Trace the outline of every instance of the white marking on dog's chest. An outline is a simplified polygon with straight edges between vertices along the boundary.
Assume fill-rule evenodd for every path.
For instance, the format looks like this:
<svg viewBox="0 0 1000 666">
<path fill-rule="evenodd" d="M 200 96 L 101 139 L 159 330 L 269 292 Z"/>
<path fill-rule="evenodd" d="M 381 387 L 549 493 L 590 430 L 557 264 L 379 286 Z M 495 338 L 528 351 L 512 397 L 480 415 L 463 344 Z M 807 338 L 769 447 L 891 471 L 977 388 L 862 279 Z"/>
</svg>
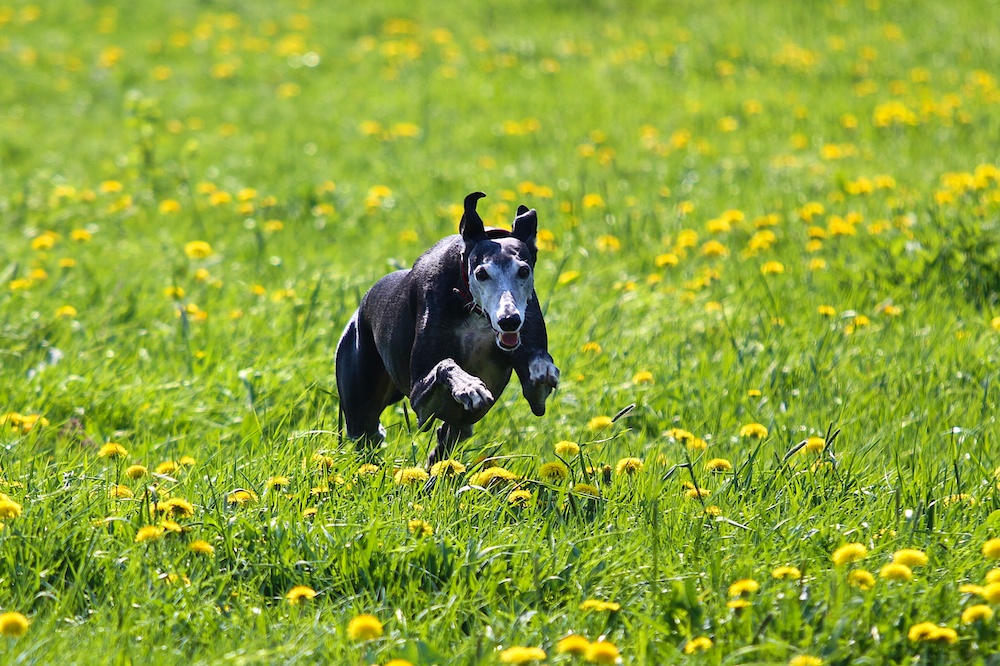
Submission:
<svg viewBox="0 0 1000 666">
<path fill-rule="evenodd" d="M 465 359 L 476 359 L 485 357 L 492 353 L 495 342 L 496 334 L 486 318 L 477 315 L 473 315 L 466 318 L 457 331 L 460 354 Z"/>
</svg>

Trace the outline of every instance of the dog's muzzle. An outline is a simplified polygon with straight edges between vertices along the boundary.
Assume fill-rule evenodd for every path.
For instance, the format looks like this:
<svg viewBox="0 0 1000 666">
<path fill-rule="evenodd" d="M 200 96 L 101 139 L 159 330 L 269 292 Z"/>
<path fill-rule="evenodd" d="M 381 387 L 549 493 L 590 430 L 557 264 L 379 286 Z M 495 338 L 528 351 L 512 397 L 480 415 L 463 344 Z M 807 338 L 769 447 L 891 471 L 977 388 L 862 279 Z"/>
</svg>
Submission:
<svg viewBox="0 0 1000 666">
<path fill-rule="evenodd" d="M 496 341 L 499 347 L 505 351 L 512 351 L 516 349 L 520 346 L 520 332 L 522 325 L 522 317 L 518 314 L 511 314 L 500 318 L 497 322 L 498 329 Z"/>
</svg>

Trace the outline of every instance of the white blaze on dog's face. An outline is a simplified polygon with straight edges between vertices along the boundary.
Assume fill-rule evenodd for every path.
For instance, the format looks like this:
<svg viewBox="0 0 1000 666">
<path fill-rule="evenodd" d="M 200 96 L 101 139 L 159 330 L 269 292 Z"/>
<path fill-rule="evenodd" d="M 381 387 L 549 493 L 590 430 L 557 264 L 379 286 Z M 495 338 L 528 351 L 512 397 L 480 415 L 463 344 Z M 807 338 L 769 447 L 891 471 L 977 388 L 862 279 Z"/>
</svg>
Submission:
<svg viewBox="0 0 1000 666">
<path fill-rule="evenodd" d="M 486 315 L 497 336 L 496 341 L 498 346 L 505 351 L 512 351 L 520 346 L 520 331 L 526 315 L 528 302 L 534 291 L 532 254 L 526 243 L 514 238 L 500 238 L 481 242 L 475 245 L 468 257 L 469 290 L 474 301 Z"/>
</svg>

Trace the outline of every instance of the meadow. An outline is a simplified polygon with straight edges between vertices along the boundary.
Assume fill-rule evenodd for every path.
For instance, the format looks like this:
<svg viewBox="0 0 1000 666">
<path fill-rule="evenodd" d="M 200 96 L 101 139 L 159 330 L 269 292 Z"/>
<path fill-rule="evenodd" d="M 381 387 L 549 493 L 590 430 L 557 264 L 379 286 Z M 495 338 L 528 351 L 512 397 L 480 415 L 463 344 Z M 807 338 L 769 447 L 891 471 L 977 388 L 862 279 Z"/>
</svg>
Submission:
<svg viewBox="0 0 1000 666">
<path fill-rule="evenodd" d="M 12 664 L 271 664 L 833 664 L 996 663 L 1000 632 L 1000 460 L 996 412 L 1000 322 L 1000 7 L 995 0 L 663 3 L 629 0 L 435 3 L 207 2 L 0 2 L 0 629 L 0 662 Z M 374 460 L 360 458 L 341 434 L 332 356 L 340 333 L 367 287 L 457 228 L 463 196 L 480 189 L 486 223 L 508 226 L 520 202 L 539 210 L 537 289 L 562 382 L 539 419 L 512 385 L 424 493 L 424 462 L 434 434 L 418 431 L 406 403 L 386 411 L 387 444 Z"/>
</svg>

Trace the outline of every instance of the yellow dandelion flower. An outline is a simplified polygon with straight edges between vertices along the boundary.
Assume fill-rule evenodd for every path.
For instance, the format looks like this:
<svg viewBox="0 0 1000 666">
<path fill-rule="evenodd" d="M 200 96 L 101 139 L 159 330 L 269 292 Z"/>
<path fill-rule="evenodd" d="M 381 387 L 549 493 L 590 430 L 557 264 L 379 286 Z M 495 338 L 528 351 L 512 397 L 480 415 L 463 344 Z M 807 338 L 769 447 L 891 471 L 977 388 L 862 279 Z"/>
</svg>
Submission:
<svg viewBox="0 0 1000 666">
<path fill-rule="evenodd" d="M 594 432 L 602 430 L 609 426 L 614 422 L 610 416 L 594 416 L 588 423 L 587 427 L 590 431 Z"/>
<path fill-rule="evenodd" d="M 161 214 L 171 214 L 179 212 L 182 208 L 179 201 L 172 199 L 167 199 L 160 202 L 158 206 L 158 209 Z"/>
<path fill-rule="evenodd" d="M 729 586 L 728 593 L 730 597 L 740 597 L 759 591 L 759 583 L 753 579 L 742 579 L 736 581 Z"/>
<path fill-rule="evenodd" d="M 1000 559 L 1000 538 L 994 538 L 985 542 L 982 547 L 981 550 L 983 556 L 988 559 Z"/>
<path fill-rule="evenodd" d="M 179 457 L 178 464 L 184 466 L 193 466 L 196 462 L 192 456 L 187 455 Z"/>
<path fill-rule="evenodd" d="M 384 666 L 414 666 L 412 663 L 406 660 L 396 658 L 398 659 L 392 659 L 385 663 Z"/>
<path fill-rule="evenodd" d="M 621 658 L 618 648 L 612 643 L 605 641 L 600 641 L 591 644 L 584 656 L 585 661 L 591 663 L 611 665 L 619 662 Z"/>
<path fill-rule="evenodd" d="M 837 566 L 841 566 L 845 564 L 855 562 L 865 558 L 867 555 L 867 549 L 863 544 L 854 542 L 843 546 L 834 551 L 831 557 L 833 563 Z"/>
<path fill-rule="evenodd" d="M 772 275 L 785 273 L 785 268 L 783 264 L 777 261 L 768 261 L 761 266 L 760 270 L 763 275 Z"/>
<path fill-rule="evenodd" d="M 572 489 L 574 494 L 586 497 L 595 498 L 599 497 L 600 495 L 599 489 L 595 486 L 591 484 L 581 483 L 576 483 Z"/>
<path fill-rule="evenodd" d="M 157 508 L 160 512 L 165 513 L 171 516 L 181 518 L 189 518 L 194 516 L 195 510 L 193 505 L 185 499 L 177 497 L 178 498 L 170 498 L 157 504 Z"/>
<path fill-rule="evenodd" d="M 547 655 L 544 650 L 534 647 L 522 647 L 518 646 L 505 649 L 499 653 L 499 662 L 506 664 L 526 664 L 538 661 L 542 661 L 546 659 Z"/>
<path fill-rule="evenodd" d="M 227 499 L 228 503 L 241 506 L 258 500 L 257 495 L 252 490 L 244 489 L 238 489 L 228 494 Z"/>
<path fill-rule="evenodd" d="M 585 194 L 582 200 L 582 205 L 584 209 L 604 208 L 605 202 L 603 198 L 600 194 L 592 193 Z"/>
<path fill-rule="evenodd" d="M 46 232 L 32 239 L 31 244 L 31 248 L 34 250 L 43 251 L 52 249 L 55 245 L 57 241 L 57 236 L 50 232 Z"/>
<path fill-rule="evenodd" d="M 961 620 L 963 624 L 971 624 L 978 621 L 983 622 L 989 621 L 993 617 L 994 612 L 990 606 L 982 604 L 978 604 L 969 607 L 964 610 L 961 616 Z"/>
<path fill-rule="evenodd" d="M 355 474 L 358 476 L 368 476 L 376 474 L 380 470 L 379 466 L 371 463 L 367 463 L 360 466 L 357 470 Z"/>
<path fill-rule="evenodd" d="M 174 461 L 164 461 L 158 465 L 155 469 L 155 473 L 161 475 L 169 475 L 175 472 L 179 469 L 178 464 Z"/>
<path fill-rule="evenodd" d="M 183 533 L 184 529 L 181 525 L 173 521 L 169 520 L 163 520 L 160 525 L 164 530 L 166 532 L 172 532 L 178 534 Z"/>
<path fill-rule="evenodd" d="M 825 448 L 826 443 L 824 438 L 816 436 L 810 436 L 805 442 L 801 450 L 802 454 L 817 454 L 822 452 Z"/>
<path fill-rule="evenodd" d="M 555 453 L 561 457 L 572 457 L 578 455 L 580 451 L 580 447 L 576 442 L 565 440 L 561 440 L 556 443 L 554 447 Z"/>
<path fill-rule="evenodd" d="M 302 517 L 308 519 L 314 517 L 318 513 L 318 509 L 315 507 L 308 507 L 302 511 Z"/>
<path fill-rule="evenodd" d="M 660 268 L 677 266 L 679 264 L 680 260 L 677 254 L 670 252 L 657 255 L 654 260 L 656 266 Z"/>
<path fill-rule="evenodd" d="M 750 600 L 743 598 L 735 598 L 727 602 L 727 607 L 733 610 L 738 611 L 745 609 L 753 605 Z"/>
<path fill-rule="evenodd" d="M 822 666 L 823 662 L 821 658 L 810 655 L 797 655 L 789 660 L 788 666 Z"/>
<path fill-rule="evenodd" d="M 135 464 L 128 467 L 125 471 L 126 476 L 133 480 L 136 480 L 148 474 L 148 469 L 144 466 L 139 464 Z"/>
<path fill-rule="evenodd" d="M 285 476 L 277 475 L 279 476 L 272 476 L 267 480 L 266 485 L 269 488 L 283 488 L 289 485 L 290 481 L 289 477 Z"/>
<path fill-rule="evenodd" d="M 902 581 L 908 581 L 912 580 L 912 570 L 904 564 L 894 562 L 884 565 L 879 572 L 879 577 L 887 580 Z"/>
<path fill-rule="evenodd" d="M 1000 603 L 1000 583 L 994 582 L 995 583 L 990 583 L 983 587 L 979 592 L 979 596 L 991 604 L 996 604 Z"/>
<path fill-rule="evenodd" d="M 359 641 L 366 641 L 378 638 L 383 635 L 383 625 L 377 617 L 369 614 L 363 614 L 355 617 L 348 623 L 347 632 L 348 637 L 352 640 Z"/>
<path fill-rule="evenodd" d="M 653 383 L 654 378 L 652 372 L 648 371 L 639 371 L 633 376 L 632 380 L 634 384 L 649 384 Z"/>
<path fill-rule="evenodd" d="M 61 319 L 72 319 L 76 317 L 78 313 L 75 307 L 69 305 L 65 305 L 58 308 L 55 312 L 56 318 Z"/>
<path fill-rule="evenodd" d="M 688 443 L 694 440 L 695 436 L 690 432 L 680 428 L 672 428 L 666 432 L 667 437 L 681 443 Z"/>
<path fill-rule="evenodd" d="M 703 244 L 700 250 L 701 255 L 710 258 L 721 258 L 729 255 L 728 249 L 720 242 L 716 240 L 710 240 Z"/>
<path fill-rule="evenodd" d="M 958 589 L 959 593 L 966 594 L 972 594 L 978 596 L 982 596 L 985 590 L 984 586 L 973 584 L 961 584 Z"/>
<path fill-rule="evenodd" d="M 184 247 L 184 252 L 189 258 L 196 259 L 204 259 L 212 254 L 212 249 L 209 243 L 199 240 L 186 243 Z"/>
<path fill-rule="evenodd" d="M 990 583 L 1000 583 L 1000 568 L 994 568 L 987 572 L 985 576 L 985 582 L 989 584 Z"/>
<path fill-rule="evenodd" d="M 507 499 L 511 505 L 520 506 L 525 506 L 530 503 L 532 496 L 531 492 L 523 489 L 515 489 L 510 492 Z"/>
<path fill-rule="evenodd" d="M 930 622 L 923 622 L 911 626 L 908 632 L 907 637 L 910 642 L 923 642 L 953 644 L 958 640 L 957 631 L 947 627 L 942 627 Z"/>
<path fill-rule="evenodd" d="M 742 426 L 739 431 L 740 437 L 744 437 L 760 439 L 766 438 L 768 435 L 768 431 L 766 427 L 758 423 L 750 423 Z"/>
<path fill-rule="evenodd" d="M 779 566 L 772 570 L 771 574 L 774 579 L 786 579 L 797 580 L 802 577 L 801 571 L 797 567 L 791 566 Z"/>
<path fill-rule="evenodd" d="M 826 305 L 820 305 L 817 309 L 818 314 L 823 316 L 832 317 L 836 315 L 836 310 L 832 306 Z"/>
<path fill-rule="evenodd" d="M 397 470 L 394 475 L 394 480 L 396 484 L 408 486 L 426 482 L 429 478 L 429 474 L 423 468 L 417 467 L 410 467 Z"/>
<path fill-rule="evenodd" d="M 190 543 L 189 549 L 192 553 L 210 556 L 214 555 L 215 548 L 208 541 L 198 539 Z"/>
<path fill-rule="evenodd" d="M 316 591 L 310 587 L 305 585 L 297 585 L 292 588 L 286 593 L 285 597 L 288 602 L 293 605 L 297 605 L 302 601 L 306 601 L 314 599 L 317 595 Z"/>
<path fill-rule="evenodd" d="M 431 536 L 434 532 L 433 527 L 427 521 L 420 519 L 413 519 L 408 522 L 408 531 L 418 536 Z"/>
<path fill-rule="evenodd" d="M 602 252 L 615 252 L 621 249 L 621 241 L 616 236 L 609 234 L 604 234 L 597 237 L 595 244 L 598 250 Z"/>
<path fill-rule="evenodd" d="M 705 470 L 711 472 L 727 472 L 732 470 L 732 465 L 728 460 L 721 458 L 714 458 L 705 463 Z"/>
<path fill-rule="evenodd" d="M 697 499 L 709 497 L 711 495 L 711 491 L 705 488 L 700 488 L 692 486 L 690 487 L 686 487 L 683 494 L 689 499 Z"/>
<path fill-rule="evenodd" d="M 716 505 L 709 505 L 704 508 L 703 513 L 706 515 L 716 517 L 722 515 L 722 509 Z"/>
<path fill-rule="evenodd" d="M 164 535 L 165 531 L 163 527 L 156 525 L 148 525 L 139 529 L 134 539 L 136 543 L 152 540 L 156 540 L 160 538 Z"/>
<path fill-rule="evenodd" d="M 582 636 L 577 634 L 570 634 L 562 639 L 558 642 L 555 649 L 558 654 L 568 654 L 579 657 L 584 656 L 591 644 L 589 640 Z"/>
<path fill-rule="evenodd" d="M 562 482 L 569 478 L 569 471 L 564 463 L 556 461 L 543 463 L 539 469 L 539 476 L 544 480 L 556 483 Z"/>
<path fill-rule="evenodd" d="M 557 279 L 557 284 L 561 286 L 571 283 L 578 279 L 581 275 L 580 271 L 573 270 L 569 270 L 561 273 Z"/>
<path fill-rule="evenodd" d="M 907 548 L 896 551 L 892 556 L 893 562 L 905 565 L 909 567 L 922 566 L 928 564 L 928 557 L 922 550 L 910 548 Z"/>
<path fill-rule="evenodd" d="M 585 611 L 589 611 L 591 610 L 600 612 L 605 611 L 616 612 L 620 610 L 620 603 L 606 601 L 595 599 L 587 599 L 580 604 L 580 610 Z"/>
<path fill-rule="evenodd" d="M 858 569 L 851 572 L 848 576 L 848 584 L 864 591 L 874 588 L 876 582 L 874 576 L 866 570 Z"/>
<path fill-rule="evenodd" d="M 18 518 L 22 513 L 22 506 L 17 502 L 7 496 L 0 493 L 0 518 L 5 519 L 9 519 Z"/>
<path fill-rule="evenodd" d="M 458 461 L 450 459 L 445 459 L 434 464 L 431 468 L 430 475 L 434 477 L 452 477 L 466 472 L 466 466 Z"/>
<path fill-rule="evenodd" d="M 502 486 L 507 484 L 513 481 L 517 478 L 515 474 L 504 468 L 499 466 L 494 466 L 472 475 L 467 479 L 470 485 L 483 487 Z"/>
<path fill-rule="evenodd" d="M 128 486 L 117 484 L 110 487 L 108 494 L 111 499 L 130 499 L 134 497 L 134 493 Z"/>
<path fill-rule="evenodd" d="M 128 452 L 124 447 L 117 443 L 109 442 L 100 447 L 98 453 L 98 457 L 119 458 L 127 456 Z"/>
<path fill-rule="evenodd" d="M 27 617 L 18 612 L 5 612 L 0 615 L 0 635 L 11 638 L 18 638 L 22 636 L 27 632 L 30 622 Z"/>
<path fill-rule="evenodd" d="M 713 642 L 709 637 L 701 636 L 692 639 L 686 642 L 683 648 L 684 654 L 691 655 L 708 650 L 713 646 Z"/>
<path fill-rule="evenodd" d="M 617 475 L 634 475 L 643 471 L 644 465 L 643 461 L 638 458 L 630 457 L 621 459 L 616 463 L 615 471 Z"/>
</svg>

